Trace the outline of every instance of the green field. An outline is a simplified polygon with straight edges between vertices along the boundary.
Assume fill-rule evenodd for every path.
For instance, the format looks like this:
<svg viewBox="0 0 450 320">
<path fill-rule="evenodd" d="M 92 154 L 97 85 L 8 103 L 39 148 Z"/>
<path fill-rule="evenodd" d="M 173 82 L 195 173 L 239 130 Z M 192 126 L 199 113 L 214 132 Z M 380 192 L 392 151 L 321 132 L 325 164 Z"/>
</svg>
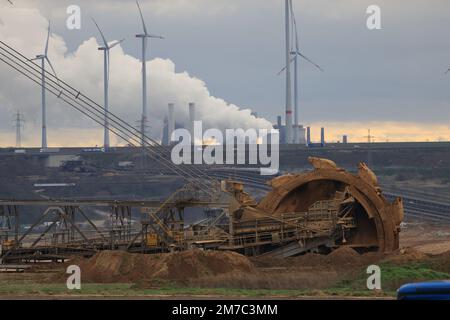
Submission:
<svg viewBox="0 0 450 320">
<path fill-rule="evenodd" d="M 403 284 L 411 282 L 450 279 L 450 274 L 432 269 L 430 265 L 423 263 L 414 263 L 406 265 L 398 265 L 386 263 L 380 265 L 382 272 L 382 290 L 374 291 L 366 289 L 367 275 L 364 270 L 360 270 L 351 277 L 340 281 L 330 288 L 318 290 L 313 289 L 309 290 L 250 289 L 228 288 L 210 288 L 188 287 L 175 283 L 155 283 L 155 287 L 146 287 L 139 284 L 127 283 L 112 283 L 108 284 L 88 283 L 82 283 L 82 290 L 68 290 L 65 283 L 42 282 L 39 274 L 22 278 L 17 275 L 11 279 L 4 278 L 0 279 L 0 296 L 5 297 L 11 296 L 16 297 L 26 296 L 47 297 L 84 297 L 174 297 L 178 296 L 187 297 L 231 297 L 254 298 L 289 298 L 293 299 L 304 297 L 334 297 L 395 298 L 396 290 Z"/>
</svg>

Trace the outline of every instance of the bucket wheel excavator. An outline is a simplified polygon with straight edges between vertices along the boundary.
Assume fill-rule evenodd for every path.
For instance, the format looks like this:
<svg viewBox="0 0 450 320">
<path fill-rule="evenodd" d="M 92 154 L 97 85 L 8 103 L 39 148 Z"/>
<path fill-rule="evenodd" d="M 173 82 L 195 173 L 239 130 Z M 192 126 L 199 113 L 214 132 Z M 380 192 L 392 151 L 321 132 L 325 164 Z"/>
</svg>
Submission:
<svg viewBox="0 0 450 320">
<path fill-rule="evenodd" d="M 375 174 L 363 163 L 359 163 L 358 173 L 351 173 L 339 167 L 331 160 L 310 157 L 309 161 L 315 169 L 304 173 L 283 175 L 270 181 L 272 189 L 258 204 L 243 190 L 242 186 L 234 185 L 227 189 L 233 194 L 234 202 L 230 207 L 230 228 L 226 231 L 234 236 L 226 249 L 246 250 L 251 247 L 259 254 L 280 257 L 296 255 L 306 251 L 328 252 L 342 245 L 349 246 L 360 252 L 375 251 L 393 251 L 399 247 L 400 224 L 403 219 L 403 206 L 400 197 L 390 204 L 382 194 Z"/>
</svg>

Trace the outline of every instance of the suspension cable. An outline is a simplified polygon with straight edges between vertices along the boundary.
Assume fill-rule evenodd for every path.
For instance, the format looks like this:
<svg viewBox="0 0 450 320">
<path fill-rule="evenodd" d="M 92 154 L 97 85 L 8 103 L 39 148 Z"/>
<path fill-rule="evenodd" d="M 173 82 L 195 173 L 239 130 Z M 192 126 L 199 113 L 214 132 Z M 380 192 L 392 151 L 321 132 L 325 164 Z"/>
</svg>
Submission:
<svg viewBox="0 0 450 320">
<path fill-rule="evenodd" d="M 106 112 L 102 107 L 83 94 L 67 84 L 52 74 L 44 70 L 48 77 L 50 89 L 46 85 L 45 89 L 100 125 L 104 126 L 103 121 L 105 116 L 112 121 L 109 130 L 120 138 L 134 146 L 139 145 L 142 141 L 142 135 L 138 134 L 140 131 L 110 112 Z M 195 168 L 194 170 L 176 165 L 163 156 L 167 154 L 167 148 L 163 147 L 156 141 L 144 135 L 145 139 L 144 147 L 150 156 L 168 169 L 185 178 L 190 182 L 189 178 L 198 179 L 204 179 L 208 182 L 213 183 L 214 181 L 203 172 Z M 13 65 L 4 59 L 0 58 L 5 63 L 37 84 L 41 86 L 40 75 L 34 72 L 41 72 L 43 69 L 33 62 L 31 66 L 29 65 L 30 61 L 20 53 L 9 46 L 0 40 L 1 44 L 12 50 L 15 54 L 8 50 L 0 46 L 1 49 L 7 53 L 10 57 L 0 52 L 1 55 L 19 67 Z M 209 193 L 211 186 L 201 181 L 196 181 L 203 191 Z M 24 59 L 26 61 L 21 60 L 18 56 Z M 70 88 L 71 92 L 64 87 Z M 85 105 L 79 102 L 83 102 Z"/>
</svg>

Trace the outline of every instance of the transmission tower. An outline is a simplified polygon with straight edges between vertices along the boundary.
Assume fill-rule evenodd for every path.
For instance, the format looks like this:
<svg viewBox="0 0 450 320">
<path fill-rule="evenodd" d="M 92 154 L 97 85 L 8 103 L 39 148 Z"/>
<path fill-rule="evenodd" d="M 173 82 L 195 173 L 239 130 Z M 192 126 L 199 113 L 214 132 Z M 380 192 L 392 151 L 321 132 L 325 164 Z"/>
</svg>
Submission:
<svg viewBox="0 0 450 320">
<path fill-rule="evenodd" d="M 367 165 L 370 167 L 372 164 L 372 154 L 371 145 L 375 140 L 375 136 L 372 136 L 371 133 L 371 129 L 368 129 L 368 135 L 364 137 L 367 138 L 368 147 L 367 148 Z"/>
<path fill-rule="evenodd" d="M 368 129 L 368 135 L 364 137 L 367 138 L 368 145 L 369 144 L 370 144 L 376 140 L 374 140 L 375 136 L 372 136 L 371 133 L 371 129 Z"/>
<path fill-rule="evenodd" d="M 20 113 L 18 110 L 14 117 L 13 122 L 14 120 L 14 126 L 16 130 L 16 146 L 17 148 L 21 148 L 22 144 L 22 128 L 23 130 L 25 120 L 23 114 Z"/>
</svg>

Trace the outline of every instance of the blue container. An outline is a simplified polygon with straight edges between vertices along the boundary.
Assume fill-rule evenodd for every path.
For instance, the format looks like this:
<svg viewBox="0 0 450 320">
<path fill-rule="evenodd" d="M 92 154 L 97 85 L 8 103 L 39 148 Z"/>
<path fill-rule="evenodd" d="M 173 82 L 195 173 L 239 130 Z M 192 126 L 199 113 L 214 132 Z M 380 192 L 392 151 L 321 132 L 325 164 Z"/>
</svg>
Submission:
<svg viewBox="0 0 450 320">
<path fill-rule="evenodd" d="M 400 300 L 450 300 L 450 281 L 431 281 L 429 282 L 413 283 L 404 285 L 399 288 L 397 292 L 397 299 Z"/>
</svg>

